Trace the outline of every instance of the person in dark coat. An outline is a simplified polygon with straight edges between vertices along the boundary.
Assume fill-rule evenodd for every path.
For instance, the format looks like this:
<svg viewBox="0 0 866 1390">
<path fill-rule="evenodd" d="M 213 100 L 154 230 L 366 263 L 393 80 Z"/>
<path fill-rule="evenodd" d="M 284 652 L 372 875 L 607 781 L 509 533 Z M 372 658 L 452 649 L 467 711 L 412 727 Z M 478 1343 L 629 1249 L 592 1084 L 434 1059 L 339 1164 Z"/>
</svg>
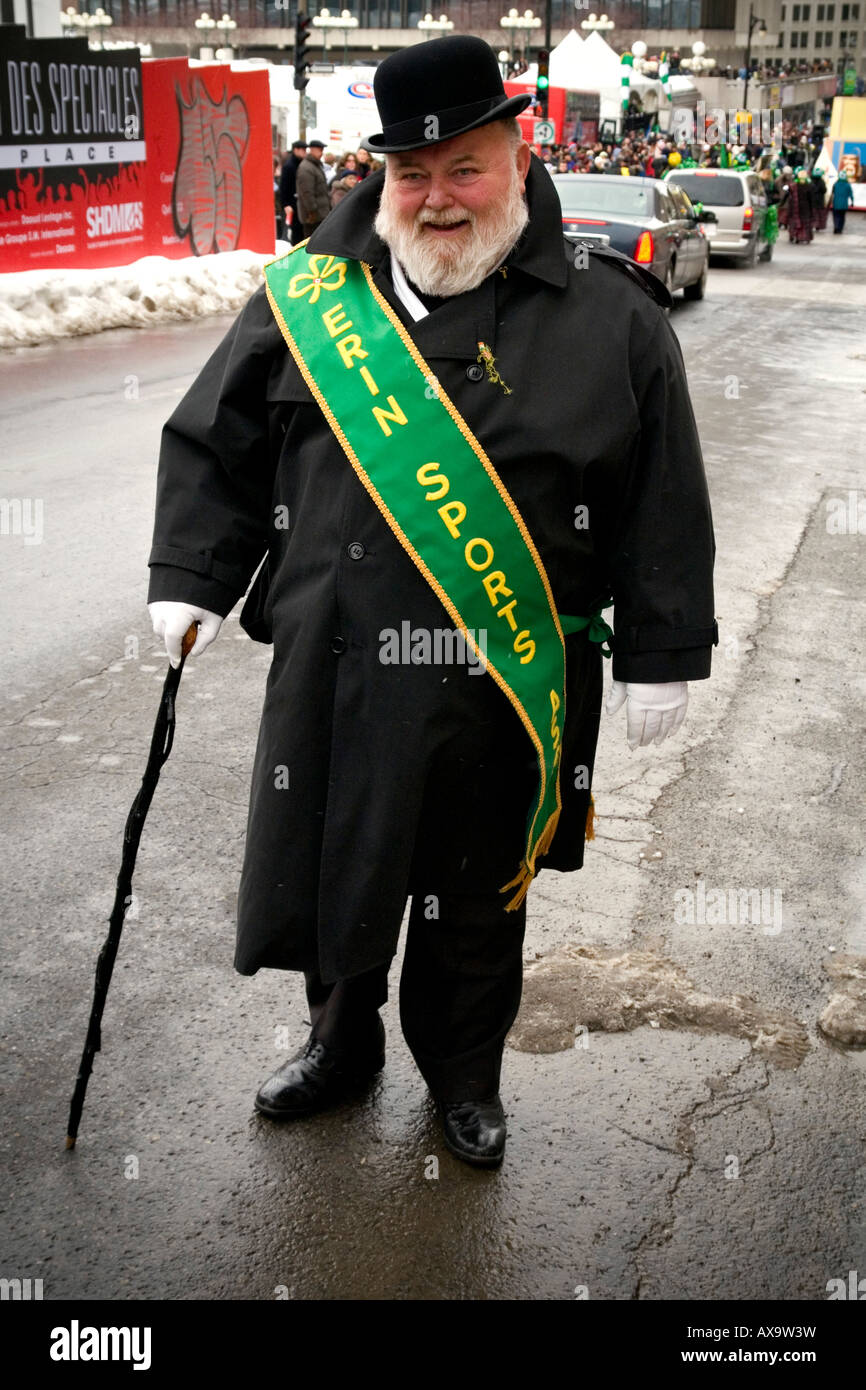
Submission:
<svg viewBox="0 0 866 1390">
<path fill-rule="evenodd" d="M 287 228 L 287 221 L 279 192 L 282 169 L 282 162 L 278 153 L 275 153 L 273 163 L 273 179 L 275 222 L 275 237 L 277 241 L 286 240 Z"/>
<path fill-rule="evenodd" d="M 304 239 L 310 237 L 323 219 L 327 216 L 331 206 L 328 185 L 322 165 L 322 157 L 325 147 L 321 141 L 313 140 L 309 146 L 308 153 L 299 165 L 296 178 L 297 202 Z"/>
<path fill-rule="evenodd" d="M 794 181 L 794 173 L 791 166 L 785 165 L 776 181 L 776 189 L 778 200 L 778 218 L 780 229 L 788 226 L 789 209 L 790 189 Z"/>
<path fill-rule="evenodd" d="M 843 234 L 847 211 L 854 203 L 854 197 L 846 171 L 841 170 L 833 186 L 831 198 L 834 227 L 834 234 Z"/>
<path fill-rule="evenodd" d="M 827 224 L 828 216 L 828 209 L 826 205 L 827 195 L 827 187 L 821 170 L 813 167 L 811 174 L 811 187 L 813 207 L 813 214 L 816 230 L 824 230 Z"/>
<path fill-rule="evenodd" d="M 332 1102 L 354 1078 L 373 1074 L 384 1062 L 383 1002 L 407 897 L 412 905 L 399 990 L 403 1034 L 441 1113 L 445 1143 L 459 1158 L 485 1167 L 501 1163 L 507 1130 L 499 1091 L 503 1046 L 521 997 L 525 902 L 510 906 L 502 891 L 519 864 L 540 771 L 534 748 L 510 700 L 483 665 L 432 645 L 435 634 L 455 635 L 449 613 L 356 473 L 285 339 L 263 288 L 256 292 L 165 426 L 160 457 L 149 601 L 154 624 L 175 663 L 189 622 L 201 623 L 194 653 L 204 650 L 256 572 L 240 618 L 247 633 L 274 646 L 255 758 L 238 911 L 235 969 L 248 976 L 263 968 L 304 971 L 312 1028 L 304 1047 L 259 1090 L 255 1107 L 269 1118 L 295 1117 Z M 601 609 L 613 602 L 611 714 L 625 703 L 631 747 L 674 733 L 685 713 L 688 681 L 707 679 L 717 630 L 713 615 L 713 532 L 703 464 L 679 346 L 664 312 L 672 300 L 660 280 L 616 252 L 572 247 L 561 235 L 561 206 L 548 174 L 521 138 L 514 116 L 527 98 L 506 98 L 495 54 L 479 38 L 452 37 L 405 49 L 380 64 L 374 84 L 384 131 L 367 142 L 388 161 L 334 210 L 305 247 L 323 274 L 342 260 L 367 265 L 371 283 L 423 358 L 433 399 L 444 392 L 486 451 L 541 557 L 557 612 L 581 619 L 566 634 L 559 822 L 540 868 L 565 872 L 581 868 L 592 815 L 590 795 L 602 697 Z"/>
<path fill-rule="evenodd" d="M 283 164 L 280 177 L 279 194 L 288 224 L 289 236 L 292 244 L 296 244 L 304 237 L 297 207 L 296 180 L 298 167 L 306 154 L 307 146 L 305 141 L 298 140 L 293 142 L 290 153 Z"/>
<path fill-rule="evenodd" d="M 799 169 L 793 179 L 786 186 L 783 196 L 782 205 L 786 212 L 790 242 L 806 244 L 813 240 L 814 215 L 813 196 L 808 173 L 803 169 Z"/>
<path fill-rule="evenodd" d="M 357 150 L 355 160 L 355 170 L 358 174 L 361 180 L 369 176 L 373 171 L 371 157 L 369 151 L 362 147 Z"/>
<path fill-rule="evenodd" d="M 330 196 L 331 206 L 334 207 L 357 185 L 360 180 L 358 175 L 354 173 L 347 173 L 342 178 L 334 180 L 330 188 Z"/>
</svg>

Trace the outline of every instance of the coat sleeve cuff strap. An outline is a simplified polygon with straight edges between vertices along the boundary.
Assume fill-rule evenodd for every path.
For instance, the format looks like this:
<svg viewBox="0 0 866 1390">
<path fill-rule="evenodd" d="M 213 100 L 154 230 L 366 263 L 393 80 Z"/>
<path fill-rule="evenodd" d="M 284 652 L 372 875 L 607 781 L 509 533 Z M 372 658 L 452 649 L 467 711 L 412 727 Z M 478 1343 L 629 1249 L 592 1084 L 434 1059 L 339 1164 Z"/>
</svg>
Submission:
<svg viewBox="0 0 866 1390">
<path fill-rule="evenodd" d="M 194 573 L 209 577 L 234 590 L 244 588 L 242 578 L 239 587 L 239 576 L 235 569 L 214 559 L 211 552 L 192 552 L 171 546 L 159 545 L 152 548 L 147 565 L 165 565 L 188 570 Z"/>
<path fill-rule="evenodd" d="M 718 625 L 715 620 L 711 626 L 698 628 L 673 628 L 662 625 L 630 627 L 617 631 L 611 641 L 611 646 L 615 652 L 634 654 L 645 652 L 675 650 L 719 645 Z"/>
</svg>

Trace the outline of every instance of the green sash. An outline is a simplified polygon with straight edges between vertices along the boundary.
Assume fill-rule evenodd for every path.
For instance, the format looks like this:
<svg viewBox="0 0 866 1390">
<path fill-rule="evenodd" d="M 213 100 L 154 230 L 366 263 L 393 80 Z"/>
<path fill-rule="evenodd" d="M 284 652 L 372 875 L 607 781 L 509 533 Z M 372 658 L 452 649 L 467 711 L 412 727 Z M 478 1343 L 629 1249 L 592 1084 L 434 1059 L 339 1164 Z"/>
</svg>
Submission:
<svg viewBox="0 0 866 1390">
<path fill-rule="evenodd" d="M 505 907 L 518 908 L 552 840 L 560 814 L 559 765 L 565 714 L 565 655 L 563 634 L 544 565 L 522 518 L 484 450 L 430 370 L 403 324 L 374 284 L 368 264 L 327 255 L 307 255 L 303 243 L 264 268 L 270 305 L 293 357 L 362 484 L 471 647 L 511 702 L 536 749 L 540 786 L 529 814 L 525 852 L 517 875 L 500 890 L 518 889 Z M 483 655 L 474 634 L 487 632 Z"/>
</svg>

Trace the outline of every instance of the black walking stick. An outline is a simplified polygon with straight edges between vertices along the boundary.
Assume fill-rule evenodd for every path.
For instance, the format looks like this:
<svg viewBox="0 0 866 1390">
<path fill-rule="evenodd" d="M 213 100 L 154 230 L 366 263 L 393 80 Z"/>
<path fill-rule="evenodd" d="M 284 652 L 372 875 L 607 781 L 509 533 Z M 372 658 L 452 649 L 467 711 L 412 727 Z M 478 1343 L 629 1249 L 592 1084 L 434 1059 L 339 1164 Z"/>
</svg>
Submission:
<svg viewBox="0 0 866 1390">
<path fill-rule="evenodd" d="M 175 728 L 175 698 L 186 657 L 196 641 L 197 623 L 192 623 L 184 636 L 179 667 L 170 667 L 164 683 L 159 709 L 151 741 L 150 751 L 141 786 L 132 805 L 125 825 L 121 866 L 118 876 L 114 903 L 109 922 L 109 932 L 97 959 L 93 1003 L 84 1047 L 70 1108 L 66 1140 L 66 1149 L 74 1148 L 95 1053 L 101 1049 L 101 1021 L 126 914 L 131 898 L 132 877 L 144 823 L 163 765 L 170 753 Z"/>
</svg>

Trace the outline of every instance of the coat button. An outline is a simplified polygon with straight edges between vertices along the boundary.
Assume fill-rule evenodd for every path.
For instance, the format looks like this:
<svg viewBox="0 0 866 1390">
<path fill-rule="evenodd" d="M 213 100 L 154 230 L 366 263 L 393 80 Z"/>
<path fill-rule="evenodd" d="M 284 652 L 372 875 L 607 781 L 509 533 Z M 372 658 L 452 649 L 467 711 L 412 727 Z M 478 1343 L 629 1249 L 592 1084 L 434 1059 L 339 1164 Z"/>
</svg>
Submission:
<svg viewBox="0 0 866 1390">
<path fill-rule="evenodd" d="M 351 542 L 347 548 L 347 552 L 350 558 L 356 561 L 362 559 L 366 552 L 366 549 L 362 542 Z"/>
<path fill-rule="evenodd" d="M 478 382 L 482 380 L 484 376 L 484 368 L 478 363 L 473 363 L 467 367 L 466 372 L 467 379 L 473 382 Z"/>
<path fill-rule="evenodd" d="M 331 639 L 330 645 L 330 649 L 333 653 L 338 655 L 344 653 L 347 647 L 346 641 L 341 637 L 335 637 Z"/>
</svg>

